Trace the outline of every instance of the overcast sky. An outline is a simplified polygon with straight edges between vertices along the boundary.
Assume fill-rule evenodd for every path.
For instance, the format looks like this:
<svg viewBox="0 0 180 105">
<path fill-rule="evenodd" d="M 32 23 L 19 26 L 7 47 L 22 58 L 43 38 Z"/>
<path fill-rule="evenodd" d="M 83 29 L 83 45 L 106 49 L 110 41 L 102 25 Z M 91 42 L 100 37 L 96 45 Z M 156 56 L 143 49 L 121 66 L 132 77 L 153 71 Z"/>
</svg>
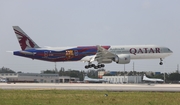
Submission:
<svg viewBox="0 0 180 105">
<path fill-rule="evenodd" d="M 0 67 L 7 67 L 15 71 L 30 72 L 38 73 L 42 70 L 50 69 L 54 69 L 54 63 L 50 62 L 27 59 L 29 58 L 18 57 L 6 52 L 7 51 L 11 51 L 20 50 L 20 47 L 16 37 L 13 31 L 12 26 L 16 25 L 21 27 L 39 46 L 50 46 L 55 47 L 93 45 L 137 45 L 152 44 L 169 47 L 174 53 L 165 59 L 163 67 L 159 65 L 159 59 L 153 60 L 132 60 L 131 63 L 126 65 L 126 70 L 131 71 L 133 67 L 133 63 L 134 61 L 136 71 L 149 71 L 174 72 L 177 68 L 177 66 L 180 62 L 180 6 L 180 0 L 1 0 L 0 3 L 0 61 Z M 85 70 L 84 67 L 87 63 L 79 62 L 60 62 L 56 64 L 58 69 L 62 67 L 68 69 Z M 105 69 L 111 71 L 113 70 L 124 71 L 124 65 L 113 63 L 106 65 Z"/>
</svg>

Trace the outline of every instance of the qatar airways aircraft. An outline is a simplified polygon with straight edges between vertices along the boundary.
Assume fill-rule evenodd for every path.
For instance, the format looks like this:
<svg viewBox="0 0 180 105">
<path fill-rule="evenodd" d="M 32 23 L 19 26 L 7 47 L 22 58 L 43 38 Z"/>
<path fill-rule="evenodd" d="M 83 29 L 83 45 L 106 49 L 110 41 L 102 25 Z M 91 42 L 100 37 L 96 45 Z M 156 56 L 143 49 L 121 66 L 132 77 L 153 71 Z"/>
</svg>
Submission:
<svg viewBox="0 0 180 105">
<path fill-rule="evenodd" d="M 106 66 L 103 64 L 107 63 L 111 63 L 114 62 L 118 64 L 128 64 L 133 59 L 160 59 L 160 63 L 158 64 L 163 65 L 162 60 L 166 57 L 172 54 L 172 52 L 169 48 L 155 45 L 134 45 L 114 46 L 99 46 L 101 45 L 93 46 L 86 46 L 66 47 L 40 47 L 18 26 L 13 26 L 13 28 L 17 37 L 19 43 L 22 50 L 18 51 L 13 51 L 14 55 L 18 56 L 47 61 L 54 62 L 76 61 L 81 61 L 88 62 L 88 65 L 85 66 L 86 69 L 93 67 L 96 69 L 99 68 Z M 96 61 L 98 65 L 93 64 L 94 61 Z"/>
</svg>

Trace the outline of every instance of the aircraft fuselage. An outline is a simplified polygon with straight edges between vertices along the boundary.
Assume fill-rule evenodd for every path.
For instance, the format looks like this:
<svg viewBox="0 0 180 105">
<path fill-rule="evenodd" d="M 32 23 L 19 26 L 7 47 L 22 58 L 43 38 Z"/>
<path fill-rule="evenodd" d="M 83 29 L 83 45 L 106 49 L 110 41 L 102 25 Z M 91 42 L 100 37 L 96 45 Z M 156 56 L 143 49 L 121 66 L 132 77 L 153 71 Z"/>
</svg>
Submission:
<svg viewBox="0 0 180 105">
<path fill-rule="evenodd" d="M 78 47 L 74 47 L 58 48 L 36 48 L 20 51 L 16 51 L 15 50 L 14 55 L 35 59 L 47 61 L 56 62 L 75 61 L 86 61 L 85 57 L 95 55 L 97 51 L 97 47 L 95 46 L 82 46 Z M 117 55 L 125 54 L 129 54 L 131 59 L 149 59 L 164 58 L 172 54 L 172 52 L 169 48 L 165 47 L 162 47 L 154 45 L 130 45 L 126 46 L 101 46 L 110 52 Z"/>
</svg>

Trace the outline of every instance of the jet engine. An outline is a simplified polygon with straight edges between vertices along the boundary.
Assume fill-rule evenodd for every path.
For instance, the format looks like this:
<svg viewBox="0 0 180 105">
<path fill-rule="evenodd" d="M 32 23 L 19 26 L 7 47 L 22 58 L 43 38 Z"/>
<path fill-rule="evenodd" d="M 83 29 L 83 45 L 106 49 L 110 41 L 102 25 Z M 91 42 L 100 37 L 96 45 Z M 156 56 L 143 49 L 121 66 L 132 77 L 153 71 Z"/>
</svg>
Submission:
<svg viewBox="0 0 180 105">
<path fill-rule="evenodd" d="M 119 54 L 121 55 L 117 55 L 114 59 L 114 63 L 115 62 L 118 64 L 125 64 L 130 63 L 130 55 L 128 54 Z"/>
</svg>

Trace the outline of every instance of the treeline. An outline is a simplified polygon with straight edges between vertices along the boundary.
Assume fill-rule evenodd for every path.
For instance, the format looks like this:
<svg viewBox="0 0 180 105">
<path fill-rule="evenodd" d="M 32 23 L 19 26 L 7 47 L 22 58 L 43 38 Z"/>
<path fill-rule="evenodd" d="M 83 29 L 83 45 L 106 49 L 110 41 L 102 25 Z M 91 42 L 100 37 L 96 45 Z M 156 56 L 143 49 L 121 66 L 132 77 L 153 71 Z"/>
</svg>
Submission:
<svg viewBox="0 0 180 105">
<path fill-rule="evenodd" d="M 61 66 L 60 70 L 47 70 L 41 71 L 41 73 L 50 74 L 59 74 L 59 76 L 68 76 L 73 77 L 80 78 L 80 81 L 83 81 L 84 80 L 84 76 L 86 75 L 91 78 L 98 78 L 97 71 L 98 70 L 86 70 L 88 71 L 80 70 L 74 70 L 70 69 L 66 70 L 62 67 Z M 3 67 L 1 68 L 0 69 L 0 73 L 24 73 L 21 71 L 16 72 L 8 68 L 4 67 Z"/>
<path fill-rule="evenodd" d="M 1 68 L 0 69 L 0 73 L 16 73 L 16 72 L 8 68 L 4 67 L 3 67 Z"/>
<path fill-rule="evenodd" d="M 49 74 L 47 73 L 52 74 L 59 74 L 59 76 L 68 76 L 73 77 L 80 78 L 80 81 L 83 81 L 84 80 L 84 76 L 86 75 L 91 78 L 98 78 L 98 74 L 97 76 L 98 72 L 97 70 L 86 70 L 88 71 L 80 70 L 73 70 L 71 69 L 65 70 L 62 66 L 60 70 L 49 70 L 41 71 L 41 73 L 44 73 Z M 105 69 L 100 69 L 103 70 Z"/>
<path fill-rule="evenodd" d="M 61 67 L 60 70 L 47 70 L 41 71 L 41 73 L 52 74 L 59 74 L 59 76 L 68 76 L 73 77 L 80 78 L 81 82 L 83 80 L 85 75 L 86 75 L 91 78 L 98 78 L 98 71 L 105 71 L 104 69 L 98 70 L 85 70 L 87 71 L 81 70 L 73 70 L 71 69 L 65 70 L 65 68 Z M 147 75 L 147 77 L 152 78 L 157 78 L 165 80 L 163 79 L 165 78 L 166 83 L 176 83 L 180 81 L 180 74 L 178 70 L 174 71 L 176 72 L 171 73 L 167 73 L 163 74 L 165 73 L 156 74 L 152 73 L 149 75 Z M 145 72 L 129 71 L 125 71 L 125 72 L 123 71 L 111 73 L 111 71 L 106 71 L 104 75 L 107 76 L 117 76 L 119 75 L 124 76 L 124 75 L 128 76 L 132 76 L 137 75 L 142 76 L 147 73 Z M 0 73 L 16 73 L 15 71 L 12 70 L 8 68 L 4 67 L 0 68 Z M 22 73 L 23 72 L 19 71 L 17 73 Z"/>
<path fill-rule="evenodd" d="M 173 73 L 163 73 L 155 75 L 149 76 L 151 78 L 159 78 L 164 80 L 165 77 L 165 82 L 168 83 L 179 83 L 180 81 L 180 73 L 179 72 L 175 72 Z"/>
</svg>

